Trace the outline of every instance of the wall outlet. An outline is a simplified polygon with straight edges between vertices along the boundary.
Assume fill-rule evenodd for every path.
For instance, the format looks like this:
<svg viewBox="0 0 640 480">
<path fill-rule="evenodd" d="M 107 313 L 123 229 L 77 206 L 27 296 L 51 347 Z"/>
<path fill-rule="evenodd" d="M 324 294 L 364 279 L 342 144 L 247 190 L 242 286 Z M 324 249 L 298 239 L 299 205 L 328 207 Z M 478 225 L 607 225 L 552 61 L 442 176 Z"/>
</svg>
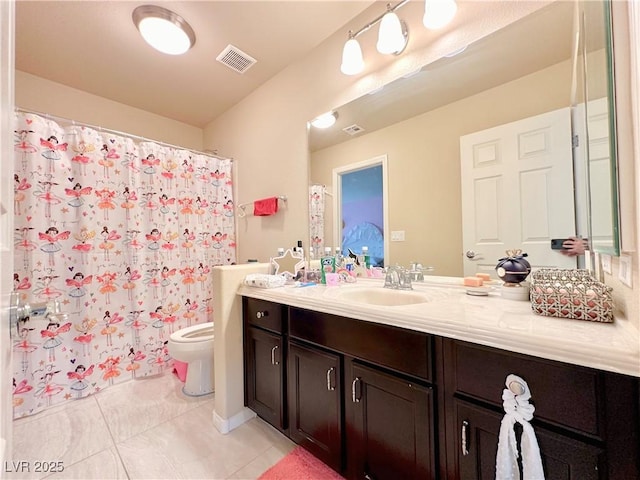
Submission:
<svg viewBox="0 0 640 480">
<path fill-rule="evenodd" d="M 391 241 L 396 242 L 405 241 L 405 231 L 391 231 Z"/>
<path fill-rule="evenodd" d="M 611 255 L 603 254 L 601 254 L 601 262 L 602 270 L 607 274 L 611 275 L 612 273 L 612 260 Z"/>
<path fill-rule="evenodd" d="M 618 276 L 620 281 L 624 284 L 630 288 L 632 288 L 632 266 L 631 257 L 628 255 L 621 255 L 619 258 L 619 269 Z"/>
</svg>

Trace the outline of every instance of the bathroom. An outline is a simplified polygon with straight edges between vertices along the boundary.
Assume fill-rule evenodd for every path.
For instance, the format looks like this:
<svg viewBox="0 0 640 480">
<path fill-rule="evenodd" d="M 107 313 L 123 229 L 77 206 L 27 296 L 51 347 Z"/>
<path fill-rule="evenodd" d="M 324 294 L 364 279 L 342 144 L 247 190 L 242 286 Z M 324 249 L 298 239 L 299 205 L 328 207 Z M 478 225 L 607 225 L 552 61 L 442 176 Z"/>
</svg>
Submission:
<svg viewBox="0 0 640 480">
<path fill-rule="evenodd" d="M 507 9 L 496 1 L 471 14 L 462 7 L 441 42 L 433 41 L 438 36 L 417 25 L 411 28 L 410 42 L 405 52 L 397 57 L 374 54 L 374 33 L 362 35 L 362 41 L 368 61 L 366 71 L 355 77 L 343 76 L 339 70 L 339 58 L 348 30 L 357 29 L 379 14 L 380 5 L 370 7 L 337 25 L 335 33 L 219 117 L 200 128 L 170 120 L 103 98 L 44 79 L 19 70 L 15 72 L 16 105 L 27 109 L 147 137 L 197 150 L 212 150 L 235 159 L 236 204 L 274 195 L 286 195 L 288 199 L 281 212 L 273 217 L 240 219 L 237 224 L 237 259 L 241 263 L 253 258 L 266 262 L 280 246 L 294 246 L 297 239 L 307 239 L 309 164 L 307 121 L 320 113 L 348 102 L 386 83 L 414 70 L 416 65 L 427 64 L 462 45 L 454 33 L 463 31 L 480 36 L 481 29 L 499 28 L 482 21 L 489 18 L 506 23 L 525 13 L 533 5 L 525 4 Z M 638 327 L 638 259 L 632 244 L 622 247 L 631 258 L 633 287 L 629 288 L 617 280 L 620 267 L 618 259 L 614 256 L 611 275 L 605 274 L 605 281 L 613 286 L 617 304 L 631 323 Z M 628 238 L 635 238 L 639 222 L 633 204 L 623 213 L 622 228 Z M 639 155 L 630 154 L 620 159 L 632 172 Z M 635 196 L 634 184 L 626 186 L 626 200 Z M 284 107 L 286 114 L 273 118 L 273 111 L 281 112 Z M 66 98 L 64 104 L 57 101 L 62 97 Z M 411 2 L 404 10 L 415 7 Z"/>
</svg>

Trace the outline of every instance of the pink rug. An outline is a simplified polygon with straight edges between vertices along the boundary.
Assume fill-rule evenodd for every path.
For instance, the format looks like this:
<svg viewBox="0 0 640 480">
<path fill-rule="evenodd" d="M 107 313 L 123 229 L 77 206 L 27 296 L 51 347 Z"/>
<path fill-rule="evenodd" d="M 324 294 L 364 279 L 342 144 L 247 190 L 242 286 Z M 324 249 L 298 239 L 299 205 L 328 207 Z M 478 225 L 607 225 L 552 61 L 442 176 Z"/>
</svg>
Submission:
<svg viewBox="0 0 640 480">
<path fill-rule="evenodd" d="M 297 446 L 288 454 L 272 467 L 261 475 L 258 480 L 345 480 L 339 474 L 301 447 Z"/>
</svg>

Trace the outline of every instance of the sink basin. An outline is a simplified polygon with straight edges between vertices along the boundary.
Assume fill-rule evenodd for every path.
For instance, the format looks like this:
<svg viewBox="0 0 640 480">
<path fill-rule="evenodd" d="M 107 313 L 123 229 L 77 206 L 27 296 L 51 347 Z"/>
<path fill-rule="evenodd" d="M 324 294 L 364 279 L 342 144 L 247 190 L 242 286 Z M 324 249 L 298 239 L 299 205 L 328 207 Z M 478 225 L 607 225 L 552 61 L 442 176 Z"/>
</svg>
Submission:
<svg viewBox="0 0 640 480">
<path fill-rule="evenodd" d="M 429 297 L 424 293 L 413 291 L 396 290 L 379 287 L 377 288 L 360 288 L 346 289 L 338 293 L 337 297 L 343 300 L 371 305 L 388 306 L 398 306 L 425 303 L 429 301 Z"/>
</svg>

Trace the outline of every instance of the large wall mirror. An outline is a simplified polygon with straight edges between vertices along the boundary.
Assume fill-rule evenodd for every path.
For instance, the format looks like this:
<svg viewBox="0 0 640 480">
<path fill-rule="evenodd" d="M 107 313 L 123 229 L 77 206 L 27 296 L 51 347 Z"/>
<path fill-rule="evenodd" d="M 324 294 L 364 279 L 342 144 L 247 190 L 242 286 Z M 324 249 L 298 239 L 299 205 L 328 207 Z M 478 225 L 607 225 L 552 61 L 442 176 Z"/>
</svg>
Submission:
<svg viewBox="0 0 640 480">
<path fill-rule="evenodd" d="M 589 236 L 586 172 L 578 170 L 579 178 L 567 178 L 553 187 L 567 201 L 548 196 L 535 197 L 548 181 L 541 167 L 535 176 L 516 175 L 514 183 L 526 183 L 525 193 L 512 193 L 506 197 L 488 195 L 482 202 L 466 202 L 463 212 L 463 182 L 461 164 L 461 138 L 553 112 L 563 112 L 571 123 L 573 83 L 575 3 L 559 1 L 549 5 L 458 52 L 425 66 L 421 70 L 336 109 L 340 115 L 333 128 L 320 131 L 310 128 L 310 181 L 332 188 L 333 170 L 385 154 L 388 160 L 388 232 L 403 232 L 402 241 L 388 241 L 386 264 L 408 264 L 415 262 L 434 267 L 436 275 L 463 276 L 470 261 L 480 270 L 492 270 L 497 261 L 494 249 L 521 248 L 529 252 L 532 265 L 549 264 L 569 268 L 577 266 L 576 260 L 550 249 L 550 240 L 574 235 Z M 571 132 L 558 134 L 545 126 L 516 147 L 525 157 L 534 155 L 557 137 L 569 143 L 562 160 L 572 169 Z M 466 254 L 471 247 L 465 244 L 464 224 L 468 216 L 485 211 L 473 228 L 485 234 L 472 259 Z M 511 224 L 503 211 L 506 205 L 526 203 L 548 213 L 546 218 L 523 217 Z M 326 245 L 333 245 L 335 217 L 329 199 L 324 218 Z M 515 245 L 494 233 L 500 230 L 491 223 L 503 221 L 502 229 L 517 231 L 524 240 Z M 475 148 L 479 161 L 491 160 L 485 149 Z M 570 217 L 554 218 L 560 202 Z M 607 205 L 615 209 L 615 192 L 610 191 Z M 543 250 L 551 260 L 537 261 Z M 494 147 L 492 155 L 504 154 Z M 575 189 L 584 193 L 573 198 Z"/>
</svg>

